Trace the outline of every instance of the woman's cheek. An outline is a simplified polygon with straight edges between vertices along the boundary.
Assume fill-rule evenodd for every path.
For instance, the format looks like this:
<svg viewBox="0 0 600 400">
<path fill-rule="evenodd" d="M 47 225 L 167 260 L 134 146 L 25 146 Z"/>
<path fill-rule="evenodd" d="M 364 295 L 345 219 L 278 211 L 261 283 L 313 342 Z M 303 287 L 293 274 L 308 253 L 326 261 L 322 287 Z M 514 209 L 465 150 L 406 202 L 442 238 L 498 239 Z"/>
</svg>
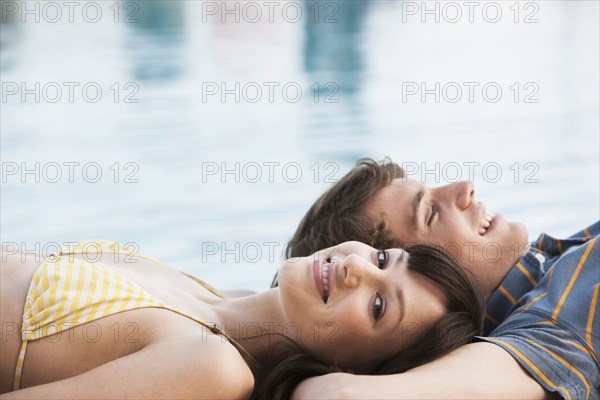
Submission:
<svg viewBox="0 0 600 400">
<path fill-rule="evenodd" d="M 345 310 L 341 313 L 342 318 L 331 319 L 329 322 L 329 331 L 332 337 L 336 339 L 339 342 L 343 341 L 349 337 L 361 337 L 364 333 L 365 327 L 369 326 L 370 322 L 365 319 L 367 318 L 362 318 L 359 312 L 357 311 L 358 305 L 357 306 Z"/>
</svg>

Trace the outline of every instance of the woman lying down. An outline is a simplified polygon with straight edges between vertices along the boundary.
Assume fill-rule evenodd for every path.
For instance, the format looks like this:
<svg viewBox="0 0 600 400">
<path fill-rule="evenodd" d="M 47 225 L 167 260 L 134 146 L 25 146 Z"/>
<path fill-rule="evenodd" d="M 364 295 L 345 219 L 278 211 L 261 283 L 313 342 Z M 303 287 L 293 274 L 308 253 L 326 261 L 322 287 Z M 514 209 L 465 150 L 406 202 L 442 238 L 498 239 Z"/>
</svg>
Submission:
<svg viewBox="0 0 600 400">
<path fill-rule="evenodd" d="M 471 280 L 450 256 L 433 247 L 417 246 L 406 249 L 378 250 L 358 242 L 347 242 L 304 258 L 286 260 L 279 270 L 279 287 L 243 297 L 229 297 L 222 295 L 200 280 L 112 242 L 83 242 L 37 262 L 27 255 L 3 253 L 1 272 L 1 311 L 2 333 L 1 394 L 3 399 L 32 398 L 100 398 L 105 399 L 148 398 L 239 398 L 288 399 L 298 384 L 308 377 L 339 371 L 367 374 L 399 373 L 435 359 L 468 342 L 480 332 L 484 315 L 483 299 Z"/>
</svg>

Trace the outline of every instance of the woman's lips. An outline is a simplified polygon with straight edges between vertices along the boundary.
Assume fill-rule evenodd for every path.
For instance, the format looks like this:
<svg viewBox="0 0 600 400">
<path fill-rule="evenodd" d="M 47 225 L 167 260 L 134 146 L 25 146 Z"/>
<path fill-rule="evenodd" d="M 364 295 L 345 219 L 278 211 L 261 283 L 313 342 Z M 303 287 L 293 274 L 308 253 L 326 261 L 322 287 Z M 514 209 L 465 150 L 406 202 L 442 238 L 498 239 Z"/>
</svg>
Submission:
<svg viewBox="0 0 600 400">
<path fill-rule="evenodd" d="M 324 288 L 321 271 L 324 260 L 320 259 L 315 259 L 313 262 L 313 275 L 316 285 L 318 291 L 324 303 L 326 303 L 327 295 Z"/>
<path fill-rule="evenodd" d="M 335 265 L 330 262 L 329 262 L 322 268 L 325 268 L 327 272 L 327 284 L 325 284 L 324 279 L 323 277 L 323 281 L 325 288 L 325 302 L 326 304 L 330 296 L 332 290 L 334 278 L 332 274 L 333 274 L 334 270 L 334 266 Z"/>
<path fill-rule="evenodd" d="M 324 303 L 327 303 L 331 290 L 333 284 L 333 280 L 332 271 L 333 264 L 329 263 L 326 263 L 326 260 L 321 259 L 317 259 L 313 261 L 313 266 L 312 270 L 314 279 L 319 293 Z M 327 285 L 325 285 L 324 280 L 323 273 L 323 269 L 326 269 L 327 274 Z"/>
</svg>

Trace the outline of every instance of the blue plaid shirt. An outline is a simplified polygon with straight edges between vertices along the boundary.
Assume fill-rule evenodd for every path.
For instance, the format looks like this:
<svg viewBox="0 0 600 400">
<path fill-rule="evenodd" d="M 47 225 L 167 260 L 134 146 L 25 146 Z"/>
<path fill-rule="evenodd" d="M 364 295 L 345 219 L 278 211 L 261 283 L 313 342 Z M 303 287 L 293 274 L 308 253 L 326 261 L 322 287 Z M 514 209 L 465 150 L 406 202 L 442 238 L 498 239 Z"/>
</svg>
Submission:
<svg viewBox="0 0 600 400">
<path fill-rule="evenodd" d="M 600 221 L 566 239 L 561 240 L 543 234 L 532 244 L 531 249 L 514 267 L 488 301 L 484 333 L 486 337 L 477 338 L 498 345 L 508 352 L 548 391 L 557 392 L 565 399 L 600 399 L 600 317 L 598 297 L 600 285 Z"/>
</svg>

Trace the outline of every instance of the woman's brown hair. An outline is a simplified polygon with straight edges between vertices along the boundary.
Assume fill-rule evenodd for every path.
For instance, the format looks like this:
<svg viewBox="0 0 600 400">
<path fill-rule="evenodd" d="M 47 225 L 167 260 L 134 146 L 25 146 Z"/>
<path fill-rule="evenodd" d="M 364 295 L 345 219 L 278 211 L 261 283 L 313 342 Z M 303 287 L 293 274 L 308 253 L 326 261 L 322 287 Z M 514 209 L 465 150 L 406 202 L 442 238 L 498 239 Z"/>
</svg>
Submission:
<svg viewBox="0 0 600 400">
<path fill-rule="evenodd" d="M 434 360 L 447 354 L 460 346 L 471 342 L 473 337 L 481 333 L 485 313 L 484 300 L 475 282 L 467 272 L 461 268 L 455 259 L 442 249 L 424 245 L 417 245 L 406 249 L 409 254 L 408 268 L 424 276 L 438 286 L 444 294 L 446 299 L 447 314 L 427 329 L 422 337 L 407 347 L 398 351 L 393 357 L 382 362 L 372 370 L 365 372 L 371 374 L 388 374 L 401 373 Z M 319 361 L 299 345 L 290 340 L 286 340 L 272 349 L 275 356 L 263 363 L 261 368 L 255 372 L 255 386 L 251 399 L 289 399 L 298 384 L 308 378 L 335 372 L 349 372 L 335 365 L 326 365 Z"/>
</svg>

